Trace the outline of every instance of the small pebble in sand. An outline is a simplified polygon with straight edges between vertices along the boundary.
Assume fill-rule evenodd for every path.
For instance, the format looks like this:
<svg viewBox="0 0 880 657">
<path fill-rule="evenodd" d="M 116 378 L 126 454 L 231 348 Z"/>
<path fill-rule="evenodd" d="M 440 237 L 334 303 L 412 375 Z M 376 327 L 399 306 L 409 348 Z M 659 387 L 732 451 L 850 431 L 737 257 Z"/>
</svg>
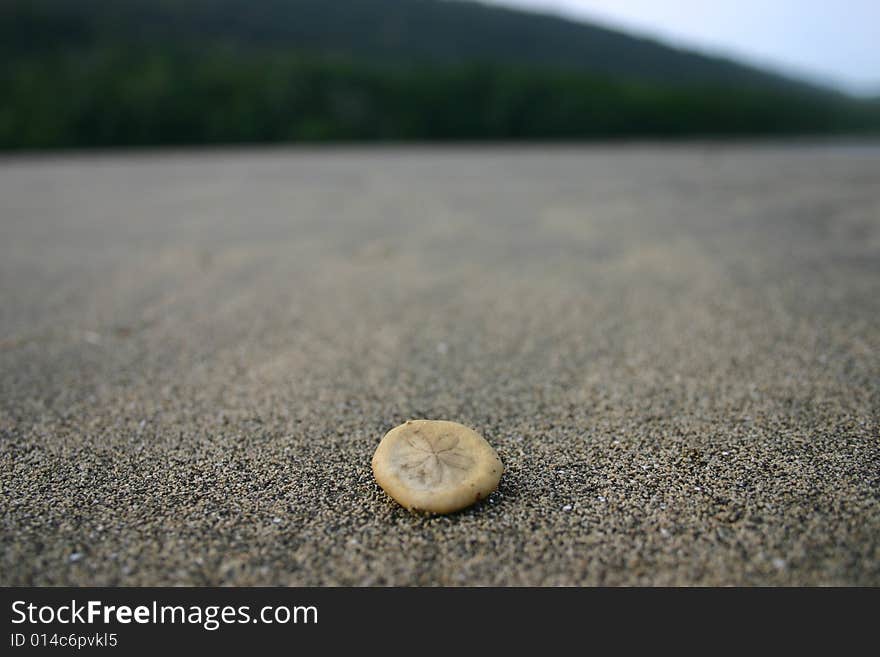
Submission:
<svg viewBox="0 0 880 657">
<path fill-rule="evenodd" d="M 372 459 L 372 467 L 376 480 L 386 493 L 407 509 L 416 512 L 449 513 L 465 508 L 487 497 L 497 486 L 503 471 L 503 464 L 492 447 L 476 431 L 455 422 L 430 420 L 411 420 L 390 430 L 381 441 Z"/>
<path fill-rule="evenodd" d="M 102 339 L 100 334 L 94 331 L 85 331 L 83 334 L 83 338 L 88 344 L 95 345 L 100 345 Z"/>
</svg>

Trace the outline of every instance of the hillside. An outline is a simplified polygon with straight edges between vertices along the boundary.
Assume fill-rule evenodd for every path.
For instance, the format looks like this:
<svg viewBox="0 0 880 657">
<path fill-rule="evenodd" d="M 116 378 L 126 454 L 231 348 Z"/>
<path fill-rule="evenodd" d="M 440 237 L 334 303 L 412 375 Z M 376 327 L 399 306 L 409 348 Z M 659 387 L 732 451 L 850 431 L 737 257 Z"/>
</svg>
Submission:
<svg viewBox="0 0 880 657">
<path fill-rule="evenodd" d="M 424 62 L 439 64 L 474 62 L 527 65 L 639 78 L 672 83 L 723 83 L 768 87 L 806 87 L 806 85 L 730 61 L 692 53 L 581 22 L 455 0 L 350 0 L 332 3 L 325 0 L 69 0 L 11 0 L 4 5 L 2 40 L 14 49 L 58 48 L 110 41 L 147 44 L 216 43 L 235 44 L 244 48 L 294 48 L 305 52 L 353 56 L 383 63 Z"/>
<path fill-rule="evenodd" d="M 875 105 L 723 59 L 688 52 L 588 24 L 453 0 L 132 0 L 6 0 L 0 3 L 0 54 L 7 64 L 0 71 L 0 147 L 13 148 L 131 144 L 346 139 L 451 139 L 588 138 L 593 136 L 775 134 L 871 130 L 880 126 Z"/>
</svg>

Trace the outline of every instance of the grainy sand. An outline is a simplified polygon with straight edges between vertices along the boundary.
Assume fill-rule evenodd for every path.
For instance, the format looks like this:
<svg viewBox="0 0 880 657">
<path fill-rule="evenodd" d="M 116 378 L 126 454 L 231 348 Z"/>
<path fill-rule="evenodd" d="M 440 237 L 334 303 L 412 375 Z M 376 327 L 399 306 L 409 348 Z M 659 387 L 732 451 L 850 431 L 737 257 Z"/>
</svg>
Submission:
<svg viewBox="0 0 880 657">
<path fill-rule="evenodd" d="M 880 584 L 880 146 L 693 145 L 514 149 L 290 150 L 12 158 L 0 161 L 0 508 L 2 584 L 566 585 L 573 584 Z M 496 447 L 508 470 L 489 501 L 457 515 L 427 519 L 408 514 L 382 492 L 371 477 L 370 456 L 386 430 L 409 418 L 451 419 L 472 426 Z"/>
</svg>

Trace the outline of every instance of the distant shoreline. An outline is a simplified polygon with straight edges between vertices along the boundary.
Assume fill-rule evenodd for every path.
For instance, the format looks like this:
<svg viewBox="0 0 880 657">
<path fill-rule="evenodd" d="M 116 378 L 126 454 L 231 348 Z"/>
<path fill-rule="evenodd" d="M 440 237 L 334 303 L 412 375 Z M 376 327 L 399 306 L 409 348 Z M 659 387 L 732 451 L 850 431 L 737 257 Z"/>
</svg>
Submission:
<svg viewBox="0 0 880 657">
<path fill-rule="evenodd" d="M 252 153 L 266 155 L 304 154 L 349 155 L 384 151 L 422 153 L 426 151 L 457 153 L 464 151 L 490 151 L 553 152 L 610 150 L 656 150 L 660 149 L 683 150 L 693 149 L 730 150 L 820 149 L 827 152 L 880 154 L 880 136 L 841 136 L 757 137 L 650 139 L 559 140 L 555 141 L 528 140 L 520 141 L 402 141 L 368 142 L 360 141 L 315 143 L 311 142 L 169 145 L 75 148 L 0 150 L 0 162 L 20 162 L 24 160 L 84 159 L 124 157 L 141 157 L 145 158 L 185 156 L 206 157 Z"/>
</svg>

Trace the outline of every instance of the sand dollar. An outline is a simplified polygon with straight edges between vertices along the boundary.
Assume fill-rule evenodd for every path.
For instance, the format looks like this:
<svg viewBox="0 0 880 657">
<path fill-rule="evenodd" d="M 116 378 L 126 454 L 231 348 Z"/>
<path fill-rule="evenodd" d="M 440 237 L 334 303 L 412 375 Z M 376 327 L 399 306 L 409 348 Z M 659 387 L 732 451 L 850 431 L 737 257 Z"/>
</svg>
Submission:
<svg viewBox="0 0 880 657">
<path fill-rule="evenodd" d="M 434 420 L 411 420 L 390 430 L 384 437 L 375 451 L 372 461 L 373 472 L 378 483 L 390 496 L 403 506 L 413 511 L 435 513 L 450 513 L 466 507 L 488 496 L 497 486 L 503 470 L 503 464 L 494 450 L 485 439 L 472 429 L 455 422 Z"/>
</svg>

